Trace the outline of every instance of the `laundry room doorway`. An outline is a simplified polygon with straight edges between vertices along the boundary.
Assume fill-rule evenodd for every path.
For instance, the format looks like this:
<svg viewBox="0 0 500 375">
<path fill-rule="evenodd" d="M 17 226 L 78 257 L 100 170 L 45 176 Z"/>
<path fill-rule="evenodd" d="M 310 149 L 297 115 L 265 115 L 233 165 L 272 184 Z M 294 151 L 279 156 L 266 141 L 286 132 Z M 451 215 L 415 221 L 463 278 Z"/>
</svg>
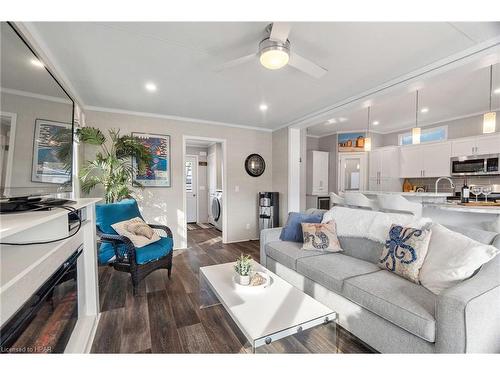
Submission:
<svg viewBox="0 0 500 375">
<path fill-rule="evenodd" d="M 227 220 L 226 182 L 226 144 L 224 139 L 220 139 L 190 136 L 183 136 L 183 161 L 184 169 L 183 180 L 184 202 L 184 212 L 185 222 L 184 233 L 188 243 L 188 247 L 192 247 L 198 241 L 210 238 L 211 243 L 215 242 L 226 243 L 227 239 L 225 228 Z"/>
</svg>

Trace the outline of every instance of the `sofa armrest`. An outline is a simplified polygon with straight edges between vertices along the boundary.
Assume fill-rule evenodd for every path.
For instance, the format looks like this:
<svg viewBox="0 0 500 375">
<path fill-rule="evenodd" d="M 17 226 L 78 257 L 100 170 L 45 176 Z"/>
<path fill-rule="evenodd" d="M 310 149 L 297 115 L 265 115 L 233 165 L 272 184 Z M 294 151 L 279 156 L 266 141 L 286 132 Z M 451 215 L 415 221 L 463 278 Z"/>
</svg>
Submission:
<svg viewBox="0 0 500 375">
<path fill-rule="evenodd" d="M 265 229 L 260 232 L 260 262 L 265 268 L 266 266 L 266 255 L 265 248 L 266 244 L 274 241 L 278 241 L 282 230 L 282 227 L 277 227 L 279 228 L 275 228 Z"/>
<path fill-rule="evenodd" d="M 441 293 L 437 299 L 436 314 L 436 351 L 442 353 L 492 352 L 500 353 L 500 302 L 500 255 L 484 265 L 476 275 L 465 281 Z"/>
</svg>

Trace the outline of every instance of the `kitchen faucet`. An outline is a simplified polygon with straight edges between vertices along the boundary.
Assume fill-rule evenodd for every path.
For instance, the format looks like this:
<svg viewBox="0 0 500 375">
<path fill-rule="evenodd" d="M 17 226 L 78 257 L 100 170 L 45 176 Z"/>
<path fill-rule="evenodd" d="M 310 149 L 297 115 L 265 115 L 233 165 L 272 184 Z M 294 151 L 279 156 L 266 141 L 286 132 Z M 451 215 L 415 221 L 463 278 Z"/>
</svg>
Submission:
<svg viewBox="0 0 500 375">
<path fill-rule="evenodd" d="M 448 180 L 450 183 L 451 190 L 455 188 L 455 185 L 452 180 L 448 177 L 441 177 L 437 179 L 435 183 L 435 193 L 439 192 L 438 191 L 438 183 L 443 179 Z"/>
</svg>

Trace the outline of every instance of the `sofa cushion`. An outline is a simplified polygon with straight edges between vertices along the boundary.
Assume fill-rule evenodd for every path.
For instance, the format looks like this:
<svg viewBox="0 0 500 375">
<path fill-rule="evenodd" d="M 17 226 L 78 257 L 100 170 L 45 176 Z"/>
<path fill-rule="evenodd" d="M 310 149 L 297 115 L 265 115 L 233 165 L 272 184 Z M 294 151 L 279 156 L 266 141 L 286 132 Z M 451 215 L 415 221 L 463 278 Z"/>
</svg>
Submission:
<svg viewBox="0 0 500 375">
<path fill-rule="evenodd" d="M 287 241 L 274 241 L 267 244 L 265 248 L 266 255 L 278 262 L 282 264 L 291 269 L 296 270 L 296 266 L 297 260 L 301 258 L 306 257 L 321 255 L 325 254 L 326 252 L 314 250 L 302 250 L 302 243 Z"/>
<path fill-rule="evenodd" d="M 359 259 L 367 261 L 378 265 L 380 254 L 382 250 L 383 244 L 378 242 L 367 239 L 355 237 L 345 237 L 338 237 L 341 247 L 343 250 L 345 255 L 349 255 Z"/>
<path fill-rule="evenodd" d="M 333 291 L 341 292 L 344 280 L 351 277 L 378 271 L 379 267 L 374 264 L 358 259 L 338 253 L 324 255 L 297 259 L 297 267 L 296 271 L 325 287 Z"/>
<path fill-rule="evenodd" d="M 137 203 L 134 199 L 125 199 L 118 202 L 107 204 L 99 204 L 95 206 L 96 214 L 96 224 L 100 229 L 103 232 L 107 234 L 118 234 L 110 225 L 137 217 L 141 217 Z"/>
<path fill-rule="evenodd" d="M 493 244 L 493 242 L 498 233 L 474 228 L 467 227 L 463 227 L 451 226 L 446 225 L 445 227 L 451 230 L 462 234 L 474 240 L 487 245 Z"/>
<path fill-rule="evenodd" d="M 322 215 L 311 215 L 295 212 L 290 212 L 286 223 L 282 230 L 280 237 L 280 240 L 285 241 L 291 241 L 296 242 L 303 243 L 303 235 L 301 223 L 320 223 L 322 219 Z"/>
<path fill-rule="evenodd" d="M 436 295 L 419 285 L 415 284 L 388 271 L 382 270 L 377 272 L 352 278 L 345 281 L 342 293 L 345 297 L 374 313 L 413 334 L 429 342 L 435 342 L 435 309 Z"/>
<path fill-rule="evenodd" d="M 144 264 L 158 259 L 169 254 L 173 249 L 173 239 L 170 237 L 160 237 L 160 240 L 140 248 L 136 248 L 136 264 Z M 100 264 L 107 264 L 115 255 L 114 249 L 111 243 L 103 243 L 100 245 L 98 259 Z M 118 244 L 118 252 L 123 256 L 126 251 L 126 246 L 123 244 Z"/>
</svg>

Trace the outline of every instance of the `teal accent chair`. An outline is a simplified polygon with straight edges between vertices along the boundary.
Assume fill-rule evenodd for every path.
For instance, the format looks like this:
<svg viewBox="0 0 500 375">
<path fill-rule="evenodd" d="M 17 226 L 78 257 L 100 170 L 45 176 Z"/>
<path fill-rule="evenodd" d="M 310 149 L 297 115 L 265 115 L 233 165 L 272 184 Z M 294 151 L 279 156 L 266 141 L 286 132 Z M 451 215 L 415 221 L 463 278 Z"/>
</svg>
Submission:
<svg viewBox="0 0 500 375">
<path fill-rule="evenodd" d="M 165 225 L 147 224 L 153 228 L 162 230 L 164 233 L 159 241 L 140 248 L 135 248 L 131 240 L 124 236 L 119 235 L 112 227 L 112 224 L 137 217 L 142 218 L 137 203 L 134 199 L 127 199 L 116 203 L 96 205 L 96 230 L 101 243 L 98 258 L 100 264 L 108 264 L 119 271 L 127 272 L 131 274 L 134 295 L 136 295 L 139 283 L 148 275 L 152 272 L 158 269 L 167 269 L 169 280 L 172 272 L 173 239 L 171 230 Z"/>
</svg>

